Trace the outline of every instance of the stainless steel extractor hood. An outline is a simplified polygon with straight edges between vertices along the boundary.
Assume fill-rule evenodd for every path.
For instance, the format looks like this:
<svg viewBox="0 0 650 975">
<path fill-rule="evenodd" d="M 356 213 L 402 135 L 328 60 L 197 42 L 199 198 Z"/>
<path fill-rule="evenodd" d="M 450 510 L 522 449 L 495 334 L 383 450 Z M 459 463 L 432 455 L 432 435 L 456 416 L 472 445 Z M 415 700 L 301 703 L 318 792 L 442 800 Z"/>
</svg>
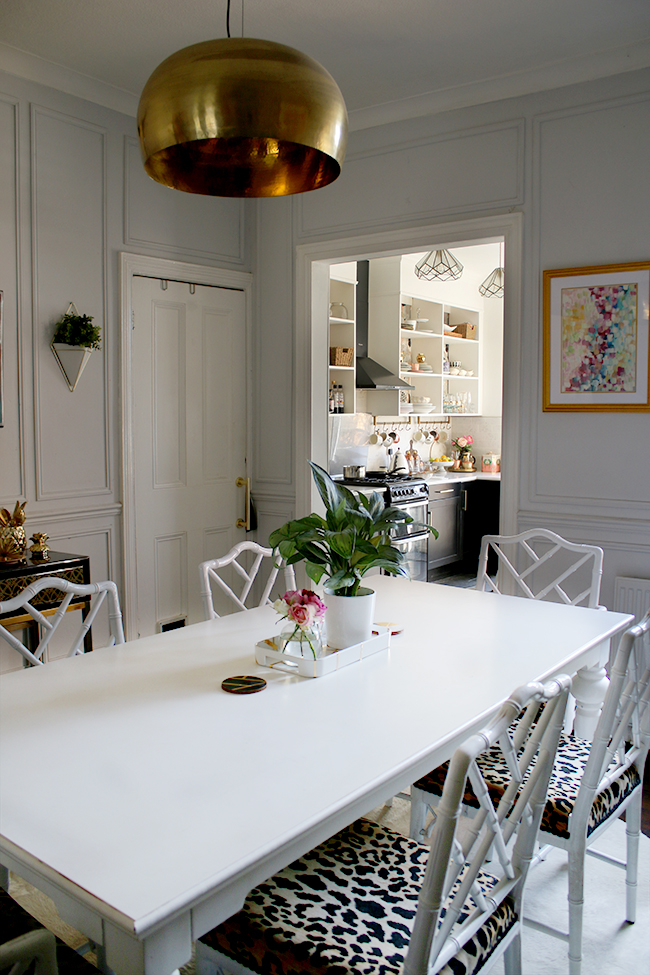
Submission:
<svg viewBox="0 0 650 975">
<path fill-rule="evenodd" d="M 369 261 L 358 261 L 357 266 L 356 309 L 356 387 L 360 389 L 394 390 L 399 389 L 411 389 L 415 388 L 368 356 L 368 297 Z"/>
</svg>

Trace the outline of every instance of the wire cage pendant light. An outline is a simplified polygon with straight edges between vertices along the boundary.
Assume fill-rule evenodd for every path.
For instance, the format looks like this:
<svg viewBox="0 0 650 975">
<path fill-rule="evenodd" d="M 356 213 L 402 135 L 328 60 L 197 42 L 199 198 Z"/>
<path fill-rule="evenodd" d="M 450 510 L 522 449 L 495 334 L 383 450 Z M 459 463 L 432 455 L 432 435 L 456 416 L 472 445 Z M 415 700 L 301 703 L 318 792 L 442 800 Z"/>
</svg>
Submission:
<svg viewBox="0 0 650 975">
<path fill-rule="evenodd" d="M 485 297 L 491 297 L 502 298 L 504 295 L 505 274 L 502 259 L 502 246 L 500 243 L 499 266 L 492 271 L 479 287 L 479 293 Z"/>
<path fill-rule="evenodd" d="M 326 69 L 315 60 L 293 48 L 267 40 L 227 37 L 191 45 L 170 56 L 155 69 L 143 89 L 138 108 L 138 133 L 145 170 L 155 181 L 185 192 L 231 197 L 272 197 L 304 192 L 328 185 L 339 176 L 346 149 L 348 126 L 347 109 L 338 85 Z"/>
<path fill-rule="evenodd" d="M 462 276 L 463 266 L 447 249 L 431 251 L 415 265 L 415 273 L 418 278 L 429 281 L 435 279 L 444 280 L 456 280 Z"/>
</svg>

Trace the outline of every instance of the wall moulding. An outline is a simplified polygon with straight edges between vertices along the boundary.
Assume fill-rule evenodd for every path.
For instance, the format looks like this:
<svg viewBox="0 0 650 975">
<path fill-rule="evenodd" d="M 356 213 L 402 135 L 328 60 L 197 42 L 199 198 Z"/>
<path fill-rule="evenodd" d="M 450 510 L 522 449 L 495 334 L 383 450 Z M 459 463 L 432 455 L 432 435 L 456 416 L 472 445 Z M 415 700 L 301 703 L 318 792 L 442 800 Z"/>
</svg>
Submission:
<svg viewBox="0 0 650 975">
<path fill-rule="evenodd" d="M 40 521 L 46 521 L 52 524 L 61 524 L 95 520 L 114 519 L 121 516 L 123 506 L 119 503 L 109 503 L 99 506 L 77 507 L 73 510 L 67 511 L 60 509 L 50 509 L 41 506 L 37 502 L 28 504 L 27 512 L 29 521 L 36 518 Z"/>
<path fill-rule="evenodd" d="M 650 553 L 650 523 L 641 519 L 619 519 L 575 516 L 536 511 L 520 511 L 518 519 L 518 531 L 541 527 L 548 528 L 569 539 L 577 542 L 605 546 L 609 549 L 623 552 Z"/>
<path fill-rule="evenodd" d="M 190 261 L 199 260 L 229 264 L 241 268 L 245 263 L 245 212 L 242 200 L 211 198 L 169 190 L 149 178 L 144 171 L 138 140 L 125 136 L 123 155 L 124 196 L 123 233 L 125 246 L 136 248 L 140 252 L 145 248 L 166 257 L 170 255 Z M 218 248 L 206 245 L 218 242 L 214 228 L 218 226 L 222 234 L 229 225 L 237 228 L 229 238 L 230 249 Z M 176 242 L 164 233 L 164 215 L 173 220 L 173 236 Z M 184 236 L 187 243 L 178 243 Z"/>
<path fill-rule="evenodd" d="M 2 398 L 3 426 L 0 434 L 3 455 L 13 458 L 11 464 L 5 464 L 0 475 L 0 490 L 6 497 L 26 496 L 26 467 L 25 418 L 28 412 L 25 400 L 25 384 L 23 379 L 24 345 L 24 331 L 18 327 L 22 315 L 21 272 L 21 229 L 29 218 L 21 206 L 20 178 L 21 138 L 21 107 L 18 100 L 7 95 L 0 95 L 0 168 L 4 175 L 0 200 L 4 261 L 0 289 L 3 293 L 0 331 L 2 344 L 0 370 L 0 381 L 3 385 Z"/>
<path fill-rule="evenodd" d="M 522 206 L 524 198 L 525 119 L 519 119 L 440 134 L 424 139 L 350 154 L 346 161 L 343 177 L 328 196 L 301 198 L 295 202 L 297 237 L 305 239 L 329 232 L 347 233 L 397 223 L 421 223 L 453 215 L 474 214 Z M 408 157 L 409 181 L 395 181 L 395 154 Z"/>
<path fill-rule="evenodd" d="M 65 388 L 49 348 L 48 324 L 69 305 L 72 292 L 78 306 L 89 309 L 101 326 L 108 322 L 107 275 L 107 129 L 91 122 L 32 103 L 31 110 L 32 158 L 32 237 L 33 327 L 36 499 L 45 501 L 111 494 L 110 421 L 109 392 L 110 330 L 102 329 L 104 340 L 101 356 L 91 367 L 96 381 L 80 384 L 73 398 Z M 65 239 L 65 247 L 60 246 L 59 239 Z"/>
</svg>

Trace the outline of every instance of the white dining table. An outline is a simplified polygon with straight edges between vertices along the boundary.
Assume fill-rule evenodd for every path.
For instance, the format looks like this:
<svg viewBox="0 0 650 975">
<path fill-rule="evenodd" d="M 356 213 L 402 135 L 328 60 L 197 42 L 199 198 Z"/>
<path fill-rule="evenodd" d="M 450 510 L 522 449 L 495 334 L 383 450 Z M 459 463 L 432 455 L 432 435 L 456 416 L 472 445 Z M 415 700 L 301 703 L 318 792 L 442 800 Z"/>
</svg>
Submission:
<svg viewBox="0 0 650 975">
<path fill-rule="evenodd" d="M 280 632 L 281 620 L 268 606 L 2 676 L 0 685 L 0 862 L 53 898 L 62 918 L 105 948 L 108 965 L 119 975 L 167 975 L 190 959 L 192 941 L 240 909 L 249 890 L 353 820 L 383 802 L 447 758 L 468 734 L 482 725 L 514 687 L 585 667 L 601 681 L 610 639 L 632 622 L 632 616 L 377 576 L 371 581 L 377 592 L 376 620 L 404 627 L 387 649 L 322 678 L 310 679 L 258 666 L 253 655 L 255 642 Z M 220 689 L 224 677 L 261 674 L 268 683 L 262 692 L 238 697 Z"/>
</svg>

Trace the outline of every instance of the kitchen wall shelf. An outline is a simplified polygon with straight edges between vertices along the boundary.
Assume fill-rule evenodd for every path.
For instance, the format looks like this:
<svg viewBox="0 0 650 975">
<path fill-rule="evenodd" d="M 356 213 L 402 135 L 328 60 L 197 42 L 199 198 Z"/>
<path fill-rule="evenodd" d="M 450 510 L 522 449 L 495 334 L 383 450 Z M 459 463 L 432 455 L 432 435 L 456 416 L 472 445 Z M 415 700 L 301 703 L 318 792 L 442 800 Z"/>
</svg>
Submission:
<svg viewBox="0 0 650 975">
<path fill-rule="evenodd" d="M 481 349 L 480 313 L 478 309 L 436 300 L 430 295 L 418 293 L 413 274 L 407 279 L 401 257 L 370 259 L 369 302 L 369 355 L 404 378 L 415 388 L 407 394 L 401 391 L 367 391 L 367 405 L 373 414 L 403 416 L 400 406 L 406 394 L 414 408 L 409 416 L 425 416 L 430 419 L 465 413 L 476 415 L 480 410 L 481 381 L 480 377 Z M 451 374 L 443 370 L 447 348 L 450 361 L 461 363 L 456 367 L 474 375 Z M 427 397 L 434 406 L 433 411 L 420 414 L 414 401 L 416 397 Z M 446 328 L 461 325 L 474 332 L 475 337 L 467 338 L 447 333 Z M 418 361 L 420 355 L 433 371 L 410 370 L 410 364 Z M 406 321 L 417 324 L 405 326 Z"/>
<path fill-rule="evenodd" d="M 356 261 L 342 264 L 332 265 L 330 271 L 330 305 L 342 305 L 350 317 L 341 317 L 334 315 L 329 317 L 329 346 L 356 350 Z M 328 365 L 329 389 L 334 384 L 342 386 L 344 398 L 344 413 L 354 413 L 358 410 L 357 393 L 355 379 L 356 370 L 354 364 L 347 366 Z M 334 308 L 336 312 L 342 308 Z"/>
</svg>

